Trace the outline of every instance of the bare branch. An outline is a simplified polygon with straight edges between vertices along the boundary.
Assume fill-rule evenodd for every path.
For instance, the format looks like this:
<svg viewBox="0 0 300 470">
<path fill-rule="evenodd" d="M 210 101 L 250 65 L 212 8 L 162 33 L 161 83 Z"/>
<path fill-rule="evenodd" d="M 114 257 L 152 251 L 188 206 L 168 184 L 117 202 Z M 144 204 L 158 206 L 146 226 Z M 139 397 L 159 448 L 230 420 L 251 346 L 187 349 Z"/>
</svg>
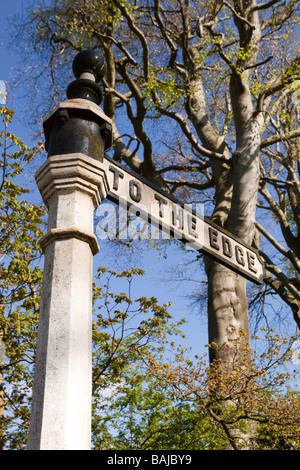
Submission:
<svg viewBox="0 0 300 470">
<path fill-rule="evenodd" d="M 229 159 L 222 154 L 215 152 L 211 151 L 200 145 L 198 141 L 194 135 L 191 131 L 186 121 L 181 115 L 174 111 L 169 110 L 162 106 L 159 99 L 157 94 L 153 91 L 154 101 L 157 109 L 160 113 L 170 117 L 177 121 L 181 128 L 184 134 L 188 139 L 191 144 L 199 154 L 209 158 L 212 158 L 221 162 L 229 163 Z"/>
<path fill-rule="evenodd" d="M 168 184 L 173 186 L 173 191 L 179 187 L 182 186 L 186 186 L 199 190 L 204 190 L 213 187 L 213 182 L 214 181 L 210 180 L 202 184 L 194 182 L 188 180 L 174 181 L 165 179 L 165 182 Z"/>
<path fill-rule="evenodd" d="M 271 0 L 268 2 L 264 2 L 266 3 L 256 5 L 250 8 L 248 14 L 249 15 L 255 11 L 264 10 L 262 9 L 267 9 L 272 6 L 276 4 L 276 3 L 280 3 L 281 0 Z"/>
<path fill-rule="evenodd" d="M 260 192 L 265 198 L 274 214 L 278 217 L 282 232 L 283 235 L 287 244 L 293 251 L 297 252 L 298 248 L 298 243 L 290 228 L 289 223 L 285 214 L 281 207 L 278 205 L 269 192 L 267 188 L 265 183 L 260 187 Z"/>
<path fill-rule="evenodd" d="M 140 40 L 143 50 L 143 59 L 144 75 L 146 80 L 148 80 L 149 76 L 149 50 L 147 41 L 144 34 L 143 33 L 136 25 L 132 17 L 129 13 L 127 8 L 121 3 L 117 0 L 114 0 L 114 1 L 116 5 L 122 13 L 127 20 L 128 24 L 130 28 Z"/>
<path fill-rule="evenodd" d="M 233 15 L 234 13 L 235 18 L 246 24 L 252 29 L 253 29 L 256 27 L 251 23 L 244 17 L 243 17 L 236 11 L 232 5 L 225 0 L 223 0 L 223 4 L 232 11 Z"/>
<path fill-rule="evenodd" d="M 267 63 L 274 58 L 273 57 L 272 55 L 270 56 L 266 59 L 260 62 L 244 67 L 245 70 L 247 70 L 258 67 Z"/>
<path fill-rule="evenodd" d="M 292 131 L 289 133 L 284 135 L 278 134 L 275 135 L 267 138 L 262 141 L 260 145 L 261 150 L 262 149 L 266 147 L 270 146 L 278 142 L 283 141 L 288 141 L 295 138 L 300 137 L 300 129 L 295 129 L 297 130 Z"/>
<path fill-rule="evenodd" d="M 160 30 L 163 36 L 171 51 L 171 57 L 169 63 L 169 67 L 170 67 L 175 64 L 174 63 L 178 52 L 178 48 L 171 38 L 169 34 L 168 33 L 167 28 L 165 28 L 162 20 L 160 14 L 161 4 L 160 0 L 155 0 L 154 13 L 156 19 Z"/>
<path fill-rule="evenodd" d="M 300 293 L 298 289 L 291 283 L 289 279 L 278 266 L 275 265 L 267 254 L 260 250 L 260 253 L 267 263 L 266 269 L 270 272 L 275 275 L 278 280 L 285 286 L 294 297 L 296 299 L 300 300 Z"/>
<path fill-rule="evenodd" d="M 256 221 L 256 225 L 260 233 L 262 233 L 265 238 L 282 254 L 291 261 L 297 271 L 298 270 L 300 273 L 300 261 L 297 257 L 294 252 L 283 247 L 258 221 Z"/>
<path fill-rule="evenodd" d="M 204 165 L 199 165 L 199 163 L 196 163 L 195 166 L 181 165 L 170 165 L 158 171 L 160 172 L 158 173 L 162 173 L 170 171 L 179 171 L 190 172 L 201 171 L 206 169 L 210 167 L 211 165 L 210 163 L 202 164 Z"/>
</svg>

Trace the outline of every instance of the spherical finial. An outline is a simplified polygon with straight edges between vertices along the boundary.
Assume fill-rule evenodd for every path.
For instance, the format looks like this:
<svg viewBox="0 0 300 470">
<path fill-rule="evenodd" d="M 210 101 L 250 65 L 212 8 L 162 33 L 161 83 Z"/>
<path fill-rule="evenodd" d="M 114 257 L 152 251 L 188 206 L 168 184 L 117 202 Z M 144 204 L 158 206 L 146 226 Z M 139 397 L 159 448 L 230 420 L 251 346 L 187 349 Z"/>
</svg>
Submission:
<svg viewBox="0 0 300 470">
<path fill-rule="evenodd" d="M 72 67 L 76 80 L 69 85 L 67 91 L 67 95 L 68 99 L 80 98 L 89 100 L 97 104 L 100 104 L 102 97 L 101 89 L 97 83 L 98 83 L 105 74 L 106 66 L 105 62 L 102 56 L 98 51 L 90 50 L 85 50 L 78 53 L 74 58 Z"/>
<path fill-rule="evenodd" d="M 84 74 L 89 73 L 93 74 L 96 82 L 99 82 L 105 74 L 106 69 L 106 65 L 104 60 L 102 56 L 98 51 L 92 50 L 85 50 L 78 53 L 75 57 L 73 61 L 73 70 L 74 76 L 78 79 Z"/>
</svg>

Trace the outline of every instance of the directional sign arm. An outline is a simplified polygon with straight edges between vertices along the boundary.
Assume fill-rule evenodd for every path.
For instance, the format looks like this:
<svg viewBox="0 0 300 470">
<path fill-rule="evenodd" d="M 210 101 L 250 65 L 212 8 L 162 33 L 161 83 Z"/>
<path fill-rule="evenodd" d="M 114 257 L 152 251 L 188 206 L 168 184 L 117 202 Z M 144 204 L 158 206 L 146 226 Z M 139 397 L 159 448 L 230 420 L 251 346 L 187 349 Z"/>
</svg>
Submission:
<svg viewBox="0 0 300 470">
<path fill-rule="evenodd" d="M 263 261 L 256 250 L 239 240 L 224 229 L 218 226 L 202 215 L 200 211 L 193 209 L 188 205 L 181 203 L 144 178 L 106 156 L 103 162 L 108 181 L 109 191 L 107 198 L 127 209 L 133 208 L 138 216 L 152 224 L 173 238 L 181 240 L 193 248 L 212 258 L 256 284 L 262 284 L 265 274 Z"/>
</svg>

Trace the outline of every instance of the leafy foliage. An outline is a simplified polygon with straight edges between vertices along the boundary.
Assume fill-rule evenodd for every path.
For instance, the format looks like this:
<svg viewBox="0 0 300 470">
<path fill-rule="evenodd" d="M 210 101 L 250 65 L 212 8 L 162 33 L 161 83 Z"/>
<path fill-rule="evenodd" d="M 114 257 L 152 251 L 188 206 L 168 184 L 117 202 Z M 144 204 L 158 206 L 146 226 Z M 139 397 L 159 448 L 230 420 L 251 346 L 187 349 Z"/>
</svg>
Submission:
<svg viewBox="0 0 300 470">
<path fill-rule="evenodd" d="M 299 439 L 300 413 L 298 392 L 289 388 L 290 384 L 298 380 L 298 374 L 289 366 L 292 354 L 289 341 L 270 332 L 263 337 L 257 337 L 256 341 L 263 343 L 263 352 L 252 351 L 253 359 L 249 362 L 249 352 L 246 347 L 241 357 L 239 340 L 223 347 L 232 347 L 236 354 L 236 360 L 230 374 L 225 376 L 218 361 L 208 366 L 206 356 L 199 358 L 172 341 L 159 354 L 156 350 L 141 357 L 135 365 L 127 368 L 119 382 L 105 393 L 96 394 L 94 400 L 95 411 L 93 433 L 95 449 L 136 450 L 218 450 L 222 449 L 291 450 L 299 450 Z M 284 372 L 286 366 L 291 370 Z"/>
<path fill-rule="evenodd" d="M 37 322 L 39 309 L 39 291 L 42 278 L 41 253 L 38 243 L 39 238 L 43 235 L 43 218 L 46 212 L 44 207 L 29 203 L 24 197 L 29 191 L 18 183 L 24 169 L 24 165 L 28 164 L 41 149 L 40 145 L 32 149 L 27 146 L 9 130 L 14 112 L 2 106 L 0 110 L 3 129 L 0 134 L 1 158 L 0 162 L 1 182 L 0 205 L 0 244 L 1 248 L 0 277 L 1 310 L 0 315 L 0 339 L 4 345 L 5 353 L 0 366 L 0 379 L 1 387 L 0 402 L 1 446 L 16 448 L 23 448 L 29 422 L 29 407 L 32 383 L 32 369 L 34 361 Z"/>
</svg>

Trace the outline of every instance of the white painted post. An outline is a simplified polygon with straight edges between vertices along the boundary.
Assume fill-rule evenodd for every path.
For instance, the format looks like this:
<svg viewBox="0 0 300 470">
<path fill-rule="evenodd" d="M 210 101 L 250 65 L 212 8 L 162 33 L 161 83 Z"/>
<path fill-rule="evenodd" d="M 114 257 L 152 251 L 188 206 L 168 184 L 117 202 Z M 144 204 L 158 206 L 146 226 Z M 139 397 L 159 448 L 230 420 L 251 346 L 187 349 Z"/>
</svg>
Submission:
<svg viewBox="0 0 300 470">
<path fill-rule="evenodd" d="M 99 56 L 93 51 L 84 51 L 74 58 L 76 77 L 81 79 L 72 83 L 68 101 L 59 105 L 45 121 L 44 126 L 49 157 L 36 173 L 36 180 L 43 199 L 49 210 L 47 234 L 40 241 L 45 256 L 35 368 L 31 416 L 28 443 L 28 450 L 87 450 L 91 448 L 92 376 L 92 302 L 93 256 L 99 249 L 96 237 L 93 233 L 93 212 L 105 197 L 108 191 L 107 179 L 102 165 L 105 143 L 102 137 L 102 129 L 109 138 L 110 121 L 97 105 L 101 99 L 101 92 L 90 78 L 94 74 L 98 80 L 103 68 L 103 63 L 99 64 Z M 88 79 L 81 76 L 85 75 L 90 70 Z"/>
</svg>

